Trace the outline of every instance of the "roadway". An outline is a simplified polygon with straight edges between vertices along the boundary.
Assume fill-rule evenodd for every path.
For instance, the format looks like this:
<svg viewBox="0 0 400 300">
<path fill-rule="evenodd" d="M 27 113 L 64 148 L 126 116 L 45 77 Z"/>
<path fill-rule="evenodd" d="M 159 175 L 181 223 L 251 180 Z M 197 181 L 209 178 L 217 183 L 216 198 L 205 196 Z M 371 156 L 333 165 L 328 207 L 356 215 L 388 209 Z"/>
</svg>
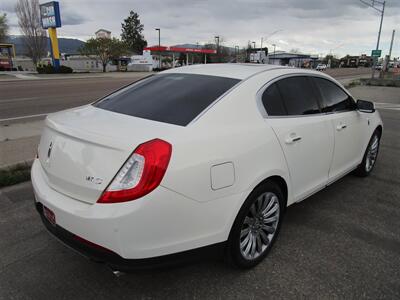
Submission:
<svg viewBox="0 0 400 300">
<path fill-rule="evenodd" d="M 75 76 L 53 77 L 34 77 L 38 79 L 27 80 L 17 79 L 11 81 L 7 80 L 0 80 L 0 122 L 8 119 L 21 121 L 32 116 L 44 117 L 45 114 L 89 103 L 123 86 L 149 75 L 149 73 L 117 73 L 115 74 L 84 74 Z M 334 69 L 326 71 L 336 78 L 348 81 L 354 79 L 370 74 L 370 69 Z"/>
<path fill-rule="evenodd" d="M 145 76 L 145 73 L 134 74 L 130 73 L 127 77 L 99 77 L 75 78 L 67 77 L 63 79 L 45 79 L 4 81 L 0 81 L 0 120 L 14 118 L 45 114 L 89 103 L 123 86 L 133 82 Z"/>
</svg>

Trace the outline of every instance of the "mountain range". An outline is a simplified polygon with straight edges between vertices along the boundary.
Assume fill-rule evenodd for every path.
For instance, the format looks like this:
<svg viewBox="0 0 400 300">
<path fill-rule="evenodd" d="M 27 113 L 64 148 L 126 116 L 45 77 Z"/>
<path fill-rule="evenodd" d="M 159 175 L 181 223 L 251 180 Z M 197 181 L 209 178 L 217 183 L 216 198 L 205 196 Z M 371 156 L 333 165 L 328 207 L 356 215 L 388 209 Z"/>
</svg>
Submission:
<svg viewBox="0 0 400 300">
<path fill-rule="evenodd" d="M 84 42 L 78 39 L 68 38 L 58 38 L 59 48 L 61 53 L 76 54 L 78 53 L 78 49 L 84 44 Z M 15 46 L 16 55 L 18 56 L 26 54 L 26 50 L 23 41 L 23 37 L 21 36 L 15 35 L 11 35 L 6 42 L 9 43 L 14 44 Z M 47 38 L 48 42 L 47 43 L 47 51 L 50 51 L 50 40 L 51 39 Z"/>
</svg>

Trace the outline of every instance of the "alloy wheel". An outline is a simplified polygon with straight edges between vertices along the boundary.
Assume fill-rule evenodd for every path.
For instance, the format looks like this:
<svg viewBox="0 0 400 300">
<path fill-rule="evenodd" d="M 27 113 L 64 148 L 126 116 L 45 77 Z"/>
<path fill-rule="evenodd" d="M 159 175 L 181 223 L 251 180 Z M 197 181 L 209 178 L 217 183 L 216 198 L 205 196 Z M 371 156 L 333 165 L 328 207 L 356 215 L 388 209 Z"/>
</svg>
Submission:
<svg viewBox="0 0 400 300">
<path fill-rule="evenodd" d="M 280 209 L 278 196 L 271 192 L 267 192 L 260 195 L 250 207 L 249 211 L 243 222 L 240 234 L 240 250 L 242 255 L 245 259 L 252 260 L 257 258 L 264 253 L 270 244 L 276 232 L 280 218 Z"/>
<path fill-rule="evenodd" d="M 366 163 L 365 168 L 367 172 L 370 172 L 374 165 L 377 157 L 379 145 L 379 137 L 376 135 L 374 135 L 373 139 L 369 147 L 366 158 Z"/>
</svg>

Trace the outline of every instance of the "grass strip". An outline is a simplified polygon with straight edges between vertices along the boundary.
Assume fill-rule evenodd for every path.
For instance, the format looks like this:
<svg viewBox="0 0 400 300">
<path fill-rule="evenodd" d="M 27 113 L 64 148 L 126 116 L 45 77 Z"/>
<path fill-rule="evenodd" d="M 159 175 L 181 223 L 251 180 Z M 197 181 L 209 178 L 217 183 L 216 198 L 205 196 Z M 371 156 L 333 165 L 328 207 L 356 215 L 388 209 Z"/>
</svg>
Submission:
<svg viewBox="0 0 400 300">
<path fill-rule="evenodd" d="M 31 167 L 29 164 L 25 163 L 21 163 L 21 164 L 16 165 L 9 168 L 0 169 L 0 188 L 3 187 L 12 185 L 26 181 L 30 180 L 30 171 Z"/>
</svg>

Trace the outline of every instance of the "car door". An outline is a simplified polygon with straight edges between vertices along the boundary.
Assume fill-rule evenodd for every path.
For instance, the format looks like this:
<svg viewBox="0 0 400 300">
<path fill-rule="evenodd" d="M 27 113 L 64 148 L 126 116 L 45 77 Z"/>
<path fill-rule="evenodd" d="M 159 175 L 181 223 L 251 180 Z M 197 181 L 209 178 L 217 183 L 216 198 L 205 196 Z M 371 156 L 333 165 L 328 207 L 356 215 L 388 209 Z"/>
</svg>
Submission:
<svg viewBox="0 0 400 300">
<path fill-rule="evenodd" d="M 363 126 L 366 121 L 356 109 L 356 106 L 351 96 L 347 94 L 344 90 L 331 80 L 314 76 L 313 80 L 321 97 L 322 111 L 328 114 L 334 134 L 334 150 L 332 162 L 329 173 L 329 183 L 350 171 L 360 163 L 364 150 L 364 143 Z"/>
<path fill-rule="evenodd" d="M 266 121 L 273 129 L 278 139 L 285 156 L 290 174 L 292 190 L 295 201 L 300 201 L 316 191 L 322 188 L 327 184 L 329 168 L 333 153 L 333 132 L 331 124 L 326 120 L 326 116 L 321 113 L 317 98 L 316 92 L 311 80 L 305 76 L 291 76 L 279 80 L 268 86 L 262 95 L 262 102 L 267 114 Z"/>
</svg>

